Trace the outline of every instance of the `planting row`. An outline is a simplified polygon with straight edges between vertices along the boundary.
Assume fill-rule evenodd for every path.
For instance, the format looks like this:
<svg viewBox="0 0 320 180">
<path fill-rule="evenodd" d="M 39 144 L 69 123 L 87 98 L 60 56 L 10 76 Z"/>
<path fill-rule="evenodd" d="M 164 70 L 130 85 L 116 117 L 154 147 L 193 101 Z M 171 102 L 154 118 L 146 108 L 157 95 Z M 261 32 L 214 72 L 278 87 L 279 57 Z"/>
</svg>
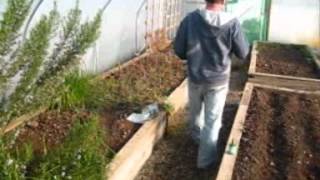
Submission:
<svg viewBox="0 0 320 180">
<path fill-rule="evenodd" d="M 69 75 L 64 82 L 63 89 L 51 104 L 50 109 L 29 121 L 26 125 L 10 133 L 1 139 L 0 176 L 10 179 L 23 179 L 28 178 L 51 179 L 102 179 L 105 175 L 106 165 L 112 159 L 112 155 L 118 151 L 131 137 L 139 129 L 139 125 L 133 124 L 127 121 L 125 117 L 134 112 L 138 112 L 145 106 L 151 103 L 158 102 L 163 110 L 170 110 L 170 106 L 165 104 L 165 98 L 185 79 L 185 68 L 182 62 L 170 51 L 154 53 L 141 59 L 110 74 L 103 80 L 85 76 Z"/>
</svg>

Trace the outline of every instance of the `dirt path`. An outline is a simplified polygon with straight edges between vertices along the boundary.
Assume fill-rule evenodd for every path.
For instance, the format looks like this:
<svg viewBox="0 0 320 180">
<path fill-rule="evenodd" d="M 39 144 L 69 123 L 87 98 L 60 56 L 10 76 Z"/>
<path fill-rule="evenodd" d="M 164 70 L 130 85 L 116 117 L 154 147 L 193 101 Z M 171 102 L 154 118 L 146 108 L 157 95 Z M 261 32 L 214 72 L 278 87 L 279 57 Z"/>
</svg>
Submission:
<svg viewBox="0 0 320 180">
<path fill-rule="evenodd" d="M 208 171 L 199 170 L 196 168 L 197 146 L 190 138 L 186 130 L 186 116 L 187 110 L 183 110 L 170 119 L 166 137 L 155 147 L 153 154 L 139 174 L 136 178 L 136 180 L 204 180 L 208 179 L 212 180 L 215 176 L 218 170 L 214 169 Z M 240 99 L 245 80 L 245 71 L 240 72 L 240 69 L 236 69 L 232 74 L 230 90 L 227 101 L 223 117 L 224 125 L 221 131 L 221 147 L 225 146 L 234 118 Z M 220 155 L 223 152 L 221 148 Z"/>
</svg>

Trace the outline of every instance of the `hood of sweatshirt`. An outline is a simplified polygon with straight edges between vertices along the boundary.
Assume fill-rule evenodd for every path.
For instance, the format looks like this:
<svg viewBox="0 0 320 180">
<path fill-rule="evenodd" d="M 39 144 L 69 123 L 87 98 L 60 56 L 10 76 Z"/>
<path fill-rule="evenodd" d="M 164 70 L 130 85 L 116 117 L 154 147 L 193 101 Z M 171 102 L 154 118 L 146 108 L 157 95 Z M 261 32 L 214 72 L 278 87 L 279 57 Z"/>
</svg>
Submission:
<svg viewBox="0 0 320 180">
<path fill-rule="evenodd" d="M 219 36 L 220 33 L 225 31 L 225 30 L 230 28 L 231 22 L 236 18 L 230 13 L 222 11 L 219 12 L 208 10 L 204 8 L 202 9 L 198 9 L 196 12 L 198 15 L 197 19 L 199 29 L 202 35 L 206 36 L 213 37 Z"/>
<path fill-rule="evenodd" d="M 207 23 L 212 26 L 219 27 L 226 24 L 232 20 L 236 17 L 232 15 L 233 14 L 227 12 L 221 11 L 218 12 L 210 10 L 203 8 L 204 9 L 199 9 L 198 12 Z"/>
</svg>

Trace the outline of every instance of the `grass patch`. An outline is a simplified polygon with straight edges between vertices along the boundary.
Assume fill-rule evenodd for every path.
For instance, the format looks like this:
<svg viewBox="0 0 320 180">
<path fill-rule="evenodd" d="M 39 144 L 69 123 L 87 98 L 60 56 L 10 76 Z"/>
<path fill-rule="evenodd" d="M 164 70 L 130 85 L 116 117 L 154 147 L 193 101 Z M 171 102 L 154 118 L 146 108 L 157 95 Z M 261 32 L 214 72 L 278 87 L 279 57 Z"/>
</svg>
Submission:
<svg viewBox="0 0 320 180">
<path fill-rule="evenodd" d="M 62 110 L 73 109 L 77 108 L 82 109 L 89 109 L 87 110 L 97 109 L 105 104 L 106 99 L 105 97 L 107 93 L 101 85 L 101 83 L 92 80 L 94 76 L 90 75 L 80 75 L 76 73 L 72 73 L 66 77 L 62 86 L 58 90 L 56 98 L 53 99 L 51 103 L 51 108 Z"/>
</svg>

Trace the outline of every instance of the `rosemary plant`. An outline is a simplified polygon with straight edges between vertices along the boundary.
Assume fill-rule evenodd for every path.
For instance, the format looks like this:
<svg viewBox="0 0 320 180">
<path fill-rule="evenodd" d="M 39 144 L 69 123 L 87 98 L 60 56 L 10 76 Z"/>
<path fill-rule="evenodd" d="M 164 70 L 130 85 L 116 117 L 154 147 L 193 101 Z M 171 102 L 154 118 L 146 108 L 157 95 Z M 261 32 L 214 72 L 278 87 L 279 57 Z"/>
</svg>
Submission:
<svg viewBox="0 0 320 180">
<path fill-rule="evenodd" d="M 37 76 L 38 76 L 39 70 L 48 52 L 47 53 L 48 46 L 49 48 L 50 39 L 55 29 L 56 24 L 59 16 L 56 7 L 50 12 L 49 16 L 44 15 L 31 31 L 30 36 L 24 43 L 17 57 L 17 59 L 11 66 L 9 71 L 11 76 L 13 76 L 22 70 L 21 77 L 22 77 L 15 91 L 10 99 L 10 104 L 17 104 L 17 102 L 24 100 L 24 96 L 27 94 L 30 87 L 35 81 Z"/>
<path fill-rule="evenodd" d="M 5 85 L 8 80 L 5 75 L 7 64 L 9 64 L 9 59 L 15 46 L 17 43 L 19 35 L 19 32 L 24 23 L 31 8 L 31 3 L 32 5 L 33 0 L 7 0 L 7 7 L 5 11 L 2 15 L 2 20 L 0 20 L 0 94 L 4 89 Z"/>
<path fill-rule="evenodd" d="M 3 18 L 0 22 L 0 63 L 3 63 L 3 57 L 7 55 L 11 50 L 12 46 L 16 43 L 16 40 L 19 34 L 19 30 L 20 30 L 30 10 L 32 2 L 34 1 L 30 0 L 8 0 L 7 2 L 7 6 L 6 10 L 3 14 Z"/>
<path fill-rule="evenodd" d="M 61 44 L 60 42 L 56 49 L 60 48 L 59 45 L 64 44 L 64 52 L 60 55 L 55 57 L 54 61 L 51 61 L 44 72 L 39 78 L 36 85 L 40 85 L 45 83 L 49 83 L 48 80 L 55 83 L 54 79 L 56 79 L 60 76 L 63 76 L 71 70 L 72 72 L 72 67 L 77 67 L 80 60 L 80 56 L 84 54 L 89 47 L 96 41 L 100 34 L 100 30 L 102 14 L 100 10 L 92 21 L 88 21 L 78 26 L 74 21 L 78 21 L 79 17 L 77 12 L 78 10 L 76 7 L 69 15 L 69 17 L 65 24 L 64 35 L 67 39 L 63 38 Z"/>
<path fill-rule="evenodd" d="M 0 118 L 0 122 L 3 122 L 44 105 L 48 105 L 50 99 L 57 97 L 59 89 L 62 87 L 66 76 L 67 75 L 78 70 L 78 65 L 80 61 L 80 57 L 85 54 L 86 50 L 96 41 L 100 34 L 101 21 L 103 10 L 98 11 L 95 17 L 90 22 L 89 20 L 81 24 L 81 11 L 77 3 L 76 7 L 71 10 L 62 24 L 62 35 L 59 40 L 54 49 L 50 54 L 48 60 L 44 61 L 49 52 L 47 51 L 52 33 L 55 29 L 55 24 L 58 14 L 57 10 L 53 10 L 48 17 L 44 16 L 37 24 L 30 33 L 29 37 L 23 45 L 19 52 L 16 60 L 10 67 L 8 77 L 12 77 L 19 72 L 22 72 L 22 78 L 16 90 L 7 101 L 6 104 L 9 104 L 9 108 L 0 110 L 0 114 L 3 113 Z M 42 66 L 44 70 L 39 72 Z"/>
</svg>

